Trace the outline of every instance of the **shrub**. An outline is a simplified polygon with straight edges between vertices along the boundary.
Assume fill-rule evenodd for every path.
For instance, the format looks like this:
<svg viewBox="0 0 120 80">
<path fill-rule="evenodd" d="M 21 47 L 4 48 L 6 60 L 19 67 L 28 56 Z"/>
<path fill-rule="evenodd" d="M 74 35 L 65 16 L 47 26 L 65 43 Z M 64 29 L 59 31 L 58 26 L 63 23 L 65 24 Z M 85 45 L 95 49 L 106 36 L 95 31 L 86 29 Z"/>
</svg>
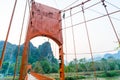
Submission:
<svg viewBox="0 0 120 80">
<path fill-rule="evenodd" d="M 96 75 L 99 77 L 111 77 L 118 76 L 120 74 L 115 71 L 111 71 L 106 73 Z"/>
<path fill-rule="evenodd" d="M 72 77 L 66 77 L 65 80 L 73 80 L 81 79 L 85 79 L 85 77 L 83 76 L 76 76 L 78 77 L 74 76 L 70 76 Z M 77 78 L 78 79 L 76 79 L 76 78 Z"/>
</svg>

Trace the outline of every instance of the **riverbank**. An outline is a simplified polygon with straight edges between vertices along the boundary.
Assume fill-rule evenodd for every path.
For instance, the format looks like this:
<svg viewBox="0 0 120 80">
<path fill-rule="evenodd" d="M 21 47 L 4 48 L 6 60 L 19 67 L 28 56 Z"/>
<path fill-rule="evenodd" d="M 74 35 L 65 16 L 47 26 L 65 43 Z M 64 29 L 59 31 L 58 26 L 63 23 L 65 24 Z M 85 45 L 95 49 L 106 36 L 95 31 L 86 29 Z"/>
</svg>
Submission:
<svg viewBox="0 0 120 80">
<path fill-rule="evenodd" d="M 65 73 L 65 78 L 66 76 L 65 80 L 92 80 L 96 77 L 92 76 L 95 74 L 92 72 L 79 72 L 77 73 L 74 72 L 70 73 Z M 120 70 L 115 70 L 117 71 L 108 71 L 106 75 L 104 71 L 96 71 L 96 74 L 97 80 L 120 80 Z M 53 78 L 55 78 L 57 80 L 59 80 L 59 74 L 57 73 L 52 73 L 48 74 L 42 74 Z M 3 78 L 6 80 L 12 80 L 13 78 L 13 76 L 7 76 Z M 15 80 L 18 80 L 17 76 Z"/>
<path fill-rule="evenodd" d="M 106 73 L 103 71 L 96 71 L 96 74 L 97 80 L 120 80 L 120 70 L 115 70 L 111 71 L 107 71 L 107 73 Z M 79 72 L 77 73 L 73 72 L 71 73 L 65 73 L 66 80 L 79 80 L 79 79 L 82 80 L 80 79 L 85 80 L 93 80 L 94 77 L 95 79 L 94 74 L 93 72 Z M 46 74 L 44 75 L 49 76 L 59 80 L 59 74 L 53 73 L 51 74 Z M 76 79 L 76 78 L 77 78 L 78 79 Z"/>
</svg>

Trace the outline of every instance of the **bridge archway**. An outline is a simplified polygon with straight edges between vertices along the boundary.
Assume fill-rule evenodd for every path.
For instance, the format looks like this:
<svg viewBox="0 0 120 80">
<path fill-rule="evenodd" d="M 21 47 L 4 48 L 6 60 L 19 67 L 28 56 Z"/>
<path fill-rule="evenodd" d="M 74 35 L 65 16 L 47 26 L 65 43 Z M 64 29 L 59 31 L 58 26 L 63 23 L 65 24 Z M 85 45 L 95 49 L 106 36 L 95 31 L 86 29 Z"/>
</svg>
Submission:
<svg viewBox="0 0 120 80">
<path fill-rule="evenodd" d="M 47 37 L 51 39 L 57 43 L 59 47 L 59 52 L 60 68 L 60 80 L 64 80 L 64 67 L 63 52 L 63 41 L 62 37 L 61 24 L 61 15 L 59 10 L 46 6 L 45 5 L 34 2 L 32 2 L 32 6 L 30 14 L 30 19 L 27 32 L 26 36 L 26 40 L 25 40 L 23 52 L 22 59 L 21 67 L 20 72 L 20 78 L 18 79 L 22 80 L 24 79 L 27 73 L 27 68 L 26 70 L 28 63 L 28 58 L 27 60 L 28 54 L 27 54 L 29 42 L 32 38 L 34 38 L 38 36 L 43 36 Z"/>
</svg>

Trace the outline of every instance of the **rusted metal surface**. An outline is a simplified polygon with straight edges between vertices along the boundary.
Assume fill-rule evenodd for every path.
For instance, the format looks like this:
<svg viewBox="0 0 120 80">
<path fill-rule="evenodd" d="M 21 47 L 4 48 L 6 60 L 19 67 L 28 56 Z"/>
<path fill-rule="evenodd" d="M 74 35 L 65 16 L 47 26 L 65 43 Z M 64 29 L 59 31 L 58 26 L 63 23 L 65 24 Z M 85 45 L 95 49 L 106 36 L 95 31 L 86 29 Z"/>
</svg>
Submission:
<svg viewBox="0 0 120 80">
<path fill-rule="evenodd" d="M 54 79 L 41 74 L 37 73 L 36 73 L 32 70 L 32 66 L 31 65 L 27 65 L 26 68 L 28 73 L 25 77 L 25 80 L 30 80 L 28 79 L 33 80 L 56 80 Z"/>
<path fill-rule="evenodd" d="M 44 75 L 33 72 L 29 73 L 36 78 L 38 80 L 55 80 L 55 79 L 48 77 Z"/>
<path fill-rule="evenodd" d="M 31 10 L 30 19 L 27 32 L 26 39 L 24 44 L 24 48 L 22 57 L 22 61 L 21 65 L 20 74 L 19 80 L 24 80 L 27 73 L 27 69 L 28 59 L 27 60 L 28 55 L 27 53 L 29 42 L 32 38 L 39 36 L 43 36 L 48 37 L 55 41 L 59 46 L 60 47 L 59 50 L 60 54 L 59 55 L 61 61 L 60 66 L 60 80 L 64 80 L 64 67 L 63 52 L 63 46 L 62 48 L 63 42 L 62 36 L 61 25 L 61 16 L 60 11 L 54 8 L 49 7 L 39 3 L 33 2 L 32 1 L 32 6 Z"/>
<path fill-rule="evenodd" d="M 60 80 L 64 80 L 64 76 L 65 78 L 64 73 L 64 58 L 63 49 L 63 45 L 62 45 L 60 46 L 59 47 L 59 56 L 60 64 L 59 62 L 60 66 L 60 71 L 59 69 L 60 73 Z"/>
<path fill-rule="evenodd" d="M 27 73 L 27 69 L 28 61 L 28 52 L 27 54 L 28 50 L 27 52 L 28 49 L 29 41 L 26 40 L 24 44 L 23 54 L 22 55 L 22 59 L 20 71 L 20 75 L 19 80 L 24 80 L 25 77 Z"/>
<path fill-rule="evenodd" d="M 54 40 L 57 44 L 61 45 L 63 43 L 62 39 L 61 24 L 61 20 L 60 22 L 61 18 L 60 11 L 56 9 L 50 7 L 37 3 L 33 2 L 32 7 L 31 15 L 28 29 L 27 37 L 29 40 L 37 36 L 45 36 L 50 38 Z"/>
</svg>

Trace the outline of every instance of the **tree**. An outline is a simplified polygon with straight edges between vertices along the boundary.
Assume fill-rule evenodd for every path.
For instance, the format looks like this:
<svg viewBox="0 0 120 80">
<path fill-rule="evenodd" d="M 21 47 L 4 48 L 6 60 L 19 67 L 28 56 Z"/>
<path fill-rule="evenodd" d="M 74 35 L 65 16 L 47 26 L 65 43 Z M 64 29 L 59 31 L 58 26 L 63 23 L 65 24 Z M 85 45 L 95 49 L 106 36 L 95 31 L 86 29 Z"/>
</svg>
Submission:
<svg viewBox="0 0 120 80">
<path fill-rule="evenodd" d="M 109 68 L 109 66 L 107 60 L 108 59 L 103 58 L 101 60 L 102 66 L 101 66 L 103 69 L 106 74 Z"/>
<path fill-rule="evenodd" d="M 42 60 L 44 61 L 40 61 L 42 67 L 44 72 L 46 73 L 50 73 L 51 71 L 51 67 L 49 62 L 45 59 Z"/>
<path fill-rule="evenodd" d="M 51 73 L 57 73 L 58 71 L 58 65 L 57 65 L 53 63 L 52 62 L 51 69 Z"/>
<path fill-rule="evenodd" d="M 8 74 L 9 74 L 13 75 L 14 73 L 14 69 L 15 63 L 11 63 L 13 64 L 10 64 Z"/>
<path fill-rule="evenodd" d="M 76 72 L 77 60 L 75 59 L 69 63 L 69 67 L 68 68 L 69 72 Z"/>
<path fill-rule="evenodd" d="M 5 73 L 7 70 L 9 63 L 7 62 L 3 62 L 2 71 L 2 73 Z"/>
<path fill-rule="evenodd" d="M 35 61 L 37 62 L 33 63 L 33 71 L 37 72 L 38 73 L 44 73 L 43 69 L 39 61 Z"/>
<path fill-rule="evenodd" d="M 85 58 L 83 58 L 79 60 L 79 71 L 86 71 L 87 70 L 86 67 L 87 64 L 85 63 L 87 62 Z M 85 66 L 85 64 L 86 64 L 86 65 Z"/>
</svg>

